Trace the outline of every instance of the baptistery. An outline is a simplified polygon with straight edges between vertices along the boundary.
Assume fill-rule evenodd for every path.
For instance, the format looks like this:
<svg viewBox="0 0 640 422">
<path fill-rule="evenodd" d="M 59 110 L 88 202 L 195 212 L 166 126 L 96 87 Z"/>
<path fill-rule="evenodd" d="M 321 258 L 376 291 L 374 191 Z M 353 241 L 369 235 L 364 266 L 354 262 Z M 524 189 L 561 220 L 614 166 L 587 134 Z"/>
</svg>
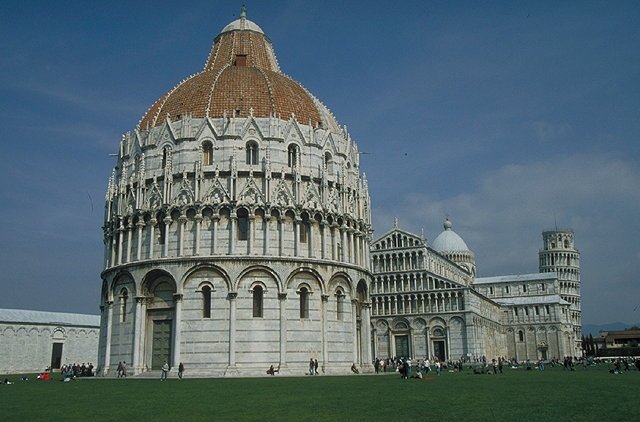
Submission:
<svg viewBox="0 0 640 422">
<path fill-rule="evenodd" d="M 243 9 L 239 19 L 228 24 L 214 40 L 203 69 L 179 83 L 153 103 L 133 130 L 123 135 L 119 145 L 116 165 L 108 182 L 103 230 L 105 247 L 101 300 L 100 372 L 113 375 L 120 362 L 126 362 L 130 373 L 141 374 L 159 370 L 166 361 L 174 370 L 182 363 L 190 374 L 224 376 L 264 373 L 271 364 L 290 374 L 309 373 L 309 360 L 318 361 L 318 373 L 349 373 L 352 364 L 368 367 L 372 359 L 369 305 L 369 245 L 371 233 L 370 202 L 365 176 L 361 174 L 358 148 L 327 107 L 299 83 L 282 72 L 271 43 L 261 28 L 247 18 Z"/>
</svg>

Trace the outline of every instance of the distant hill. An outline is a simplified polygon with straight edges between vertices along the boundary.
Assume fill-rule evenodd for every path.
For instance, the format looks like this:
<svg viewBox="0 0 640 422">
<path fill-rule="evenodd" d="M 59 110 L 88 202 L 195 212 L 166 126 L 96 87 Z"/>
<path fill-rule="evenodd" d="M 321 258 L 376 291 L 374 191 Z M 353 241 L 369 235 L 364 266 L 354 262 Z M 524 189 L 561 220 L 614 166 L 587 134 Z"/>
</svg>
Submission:
<svg viewBox="0 0 640 422">
<path fill-rule="evenodd" d="M 633 324 L 629 324 L 621 322 L 615 322 L 611 323 L 598 325 L 596 324 L 583 324 L 582 329 L 582 335 L 590 335 L 596 336 L 600 331 L 612 331 L 623 330 L 633 326 L 640 326 L 640 323 Z"/>
</svg>

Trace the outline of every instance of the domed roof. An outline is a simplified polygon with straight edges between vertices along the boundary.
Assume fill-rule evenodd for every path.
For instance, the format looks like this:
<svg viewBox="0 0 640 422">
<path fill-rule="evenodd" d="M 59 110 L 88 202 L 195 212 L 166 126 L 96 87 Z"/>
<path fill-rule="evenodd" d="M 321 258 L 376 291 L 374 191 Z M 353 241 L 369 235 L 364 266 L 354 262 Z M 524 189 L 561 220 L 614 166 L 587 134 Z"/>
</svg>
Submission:
<svg viewBox="0 0 640 422">
<path fill-rule="evenodd" d="M 271 43 L 259 26 L 246 18 L 243 8 L 240 19 L 229 23 L 215 39 L 203 71 L 184 80 L 154 103 L 139 122 L 138 129 L 147 129 L 162 124 L 168 117 L 173 120 L 188 114 L 194 117 L 204 117 L 245 116 L 266 117 L 275 116 L 286 120 L 294 116 L 298 122 L 337 130 L 339 126 L 329 111 L 301 85 L 281 72 Z"/>
<path fill-rule="evenodd" d="M 452 230 L 452 222 L 447 218 L 444 223 L 444 231 L 435 238 L 431 246 L 435 251 L 443 253 L 446 252 L 470 252 L 469 248 L 461 237 L 457 233 Z"/>
</svg>

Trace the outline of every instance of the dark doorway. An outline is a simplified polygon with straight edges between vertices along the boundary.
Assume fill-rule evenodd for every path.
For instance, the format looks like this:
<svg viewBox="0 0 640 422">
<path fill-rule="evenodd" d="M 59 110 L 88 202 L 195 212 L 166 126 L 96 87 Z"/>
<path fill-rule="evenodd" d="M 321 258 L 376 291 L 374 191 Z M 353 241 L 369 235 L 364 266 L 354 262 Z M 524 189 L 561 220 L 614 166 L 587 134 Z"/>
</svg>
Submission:
<svg viewBox="0 0 640 422">
<path fill-rule="evenodd" d="M 63 347 L 63 343 L 53 343 L 51 361 L 51 368 L 54 369 L 60 369 L 61 367 L 61 362 Z"/>
<path fill-rule="evenodd" d="M 401 335 L 399 336 L 395 336 L 396 357 L 410 357 L 409 348 L 409 340 L 408 335 Z"/>
<path fill-rule="evenodd" d="M 154 320 L 153 323 L 152 352 L 152 369 L 156 370 L 161 369 L 165 361 L 171 364 L 171 347 L 172 325 L 172 320 Z"/>
<path fill-rule="evenodd" d="M 441 361 L 445 361 L 446 350 L 445 349 L 445 341 L 441 340 L 439 340 L 433 342 L 434 350 L 434 355 Z"/>
</svg>

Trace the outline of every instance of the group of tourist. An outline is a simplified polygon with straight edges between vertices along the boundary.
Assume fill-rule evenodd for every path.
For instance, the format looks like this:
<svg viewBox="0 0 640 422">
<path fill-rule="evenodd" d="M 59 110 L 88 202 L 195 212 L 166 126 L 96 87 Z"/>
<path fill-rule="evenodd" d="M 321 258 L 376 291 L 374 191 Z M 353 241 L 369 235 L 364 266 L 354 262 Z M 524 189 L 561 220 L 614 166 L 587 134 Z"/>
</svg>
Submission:
<svg viewBox="0 0 640 422">
<path fill-rule="evenodd" d="M 79 377 L 90 377 L 94 376 L 94 365 L 91 363 L 87 364 L 83 363 L 80 365 L 75 363 L 73 364 L 67 364 L 62 366 L 60 370 L 64 380 L 69 379 L 73 380 Z"/>
</svg>

